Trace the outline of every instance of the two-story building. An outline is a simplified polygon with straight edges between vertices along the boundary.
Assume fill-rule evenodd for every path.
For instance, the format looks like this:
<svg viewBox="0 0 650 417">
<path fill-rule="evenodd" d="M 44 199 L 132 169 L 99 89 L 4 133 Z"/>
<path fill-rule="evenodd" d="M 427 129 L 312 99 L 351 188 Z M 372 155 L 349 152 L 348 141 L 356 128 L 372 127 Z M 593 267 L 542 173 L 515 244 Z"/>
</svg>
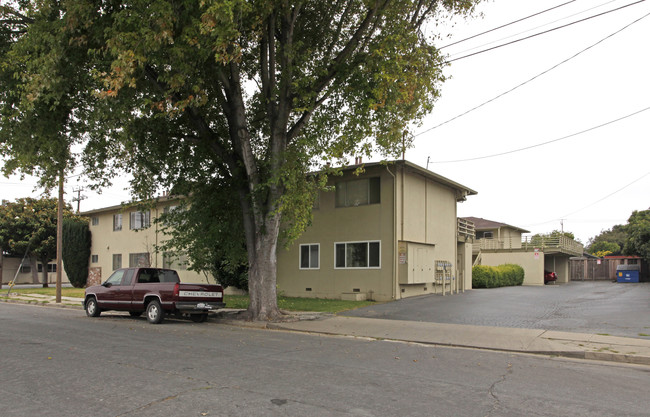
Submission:
<svg viewBox="0 0 650 417">
<path fill-rule="evenodd" d="M 393 161 L 384 163 L 370 163 L 345 167 L 341 177 L 330 177 L 329 184 L 334 191 L 321 193 L 313 211 L 313 222 L 299 239 L 288 249 L 278 248 L 278 290 L 289 296 L 328 298 L 390 300 L 442 291 L 451 289 L 462 290 L 471 288 L 471 246 L 474 231 L 468 231 L 464 222 L 460 231 L 457 216 L 457 204 L 477 192 L 407 161 Z M 363 175 L 354 175 L 359 166 L 363 167 Z"/>
</svg>

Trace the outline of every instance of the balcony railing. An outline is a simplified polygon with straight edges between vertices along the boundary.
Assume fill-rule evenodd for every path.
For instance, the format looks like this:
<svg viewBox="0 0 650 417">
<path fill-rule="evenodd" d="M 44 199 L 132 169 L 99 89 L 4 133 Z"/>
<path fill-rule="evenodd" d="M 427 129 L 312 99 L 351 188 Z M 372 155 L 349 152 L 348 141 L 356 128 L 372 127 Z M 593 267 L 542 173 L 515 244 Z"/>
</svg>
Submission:
<svg viewBox="0 0 650 417">
<path fill-rule="evenodd" d="M 546 252 L 555 251 L 571 254 L 578 256 L 582 255 L 583 251 L 583 245 L 570 238 L 563 236 L 535 236 L 531 237 L 512 238 L 498 239 L 493 239 L 485 238 L 477 240 L 474 245 L 474 251 L 475 255 L 480 250 L 518 249 L 522 249 L 528 251 L 532 251 L 539 249 Z"/>
<path fill-rule="evenodd" d="M 457 232 L 459 241 L 464 241 L 473 240 L 475 237 L 475 230 L 474 223 L 470 221 L 461 218 L 457 218 Z"/>
</svg>

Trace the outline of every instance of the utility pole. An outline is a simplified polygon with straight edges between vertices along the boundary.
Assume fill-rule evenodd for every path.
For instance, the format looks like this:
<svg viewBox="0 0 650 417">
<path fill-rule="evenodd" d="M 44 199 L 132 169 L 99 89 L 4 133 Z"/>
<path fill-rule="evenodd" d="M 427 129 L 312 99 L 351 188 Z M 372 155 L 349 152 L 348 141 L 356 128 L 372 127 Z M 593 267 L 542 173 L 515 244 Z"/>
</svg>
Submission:
<svg viewBox="0 0 650 417">
<path fill-rule="evenodd" d="M 56 254 L 56 290 L 55 303 L 61 303 L 62 272 L 62 246 L 63 224 L 63 212 L 64 204 L 63 206 L 64 190 L 64 170 L 61 168 L 59 175 L 58 193 L 57 212 Z M 47 265 L 43 265 L 43 269 L 47 267 Z"/>
<path fill-rule="evenodd" d="M 73 197 L 72 200 L 72 202 L 77 202 L 77 214 L 79 214 L 80 210 L 80 202 L 83 200 L 87 199 L 87 196 L 83 195 L 82 197 L 81 192 L 84 189 L 80 187 L 81 188 L 73 189 L 74 194 L 75 193 L 77 193 L 77 197 Z"/>
</svg>

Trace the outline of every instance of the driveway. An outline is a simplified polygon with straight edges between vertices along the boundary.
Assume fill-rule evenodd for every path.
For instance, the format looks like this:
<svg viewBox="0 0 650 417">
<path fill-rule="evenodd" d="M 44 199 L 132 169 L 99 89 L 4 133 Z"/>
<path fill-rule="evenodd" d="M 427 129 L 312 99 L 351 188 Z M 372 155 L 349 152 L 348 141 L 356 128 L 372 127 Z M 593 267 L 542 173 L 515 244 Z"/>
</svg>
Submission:
<svg viewBox="0 0 650 417">
<path fill-rule="evenodd" d="M 404 299 L 393 302 L 375 305 L 341 313 L 346 316 L 445 323 L 552 330 L 642 338 L 650 339 L 650 283 L 620 284 L 603 281 L 591 282 L 576 282 L 560 285 L 510 287 L 490 289 L 476 289 L 453 295 L 429 295 Z"/>
</svg>

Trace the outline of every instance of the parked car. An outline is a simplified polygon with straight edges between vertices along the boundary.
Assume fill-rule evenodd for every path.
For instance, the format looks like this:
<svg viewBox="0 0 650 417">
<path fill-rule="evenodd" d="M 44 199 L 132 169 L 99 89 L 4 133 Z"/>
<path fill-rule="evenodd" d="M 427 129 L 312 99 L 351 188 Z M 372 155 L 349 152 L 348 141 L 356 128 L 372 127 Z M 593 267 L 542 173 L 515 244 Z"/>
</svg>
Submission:
<svg viewBox="0 0 650 417">
<path fill-rule="evenodd" d="M 557 276 L 556 272 L 553 272 L 546 270 L 544 272 L 544 283 L 547 284 L 550 282 L 554 282 L 557 280 Z"/>
<path fill-rule="evenodd" d="M 154 325 L 163 321 L 165 314 L 170 313 L 180 317 L 186 316 L 196 323 L 206 321 L 209 311 L 225 307 L 223 300 L 223 289 L 220 285 L 181 283 L 177 272 L 171 269 L 149 268 L 123 268 L 115 271 L 103 284 L 89 287 L 85 291 L 83 305 L 88 316 L 96 317 L 106 310 L 127 311 L 133 316 L 137 317 L 145 313 L 148 321 Z"/>
</svg>

